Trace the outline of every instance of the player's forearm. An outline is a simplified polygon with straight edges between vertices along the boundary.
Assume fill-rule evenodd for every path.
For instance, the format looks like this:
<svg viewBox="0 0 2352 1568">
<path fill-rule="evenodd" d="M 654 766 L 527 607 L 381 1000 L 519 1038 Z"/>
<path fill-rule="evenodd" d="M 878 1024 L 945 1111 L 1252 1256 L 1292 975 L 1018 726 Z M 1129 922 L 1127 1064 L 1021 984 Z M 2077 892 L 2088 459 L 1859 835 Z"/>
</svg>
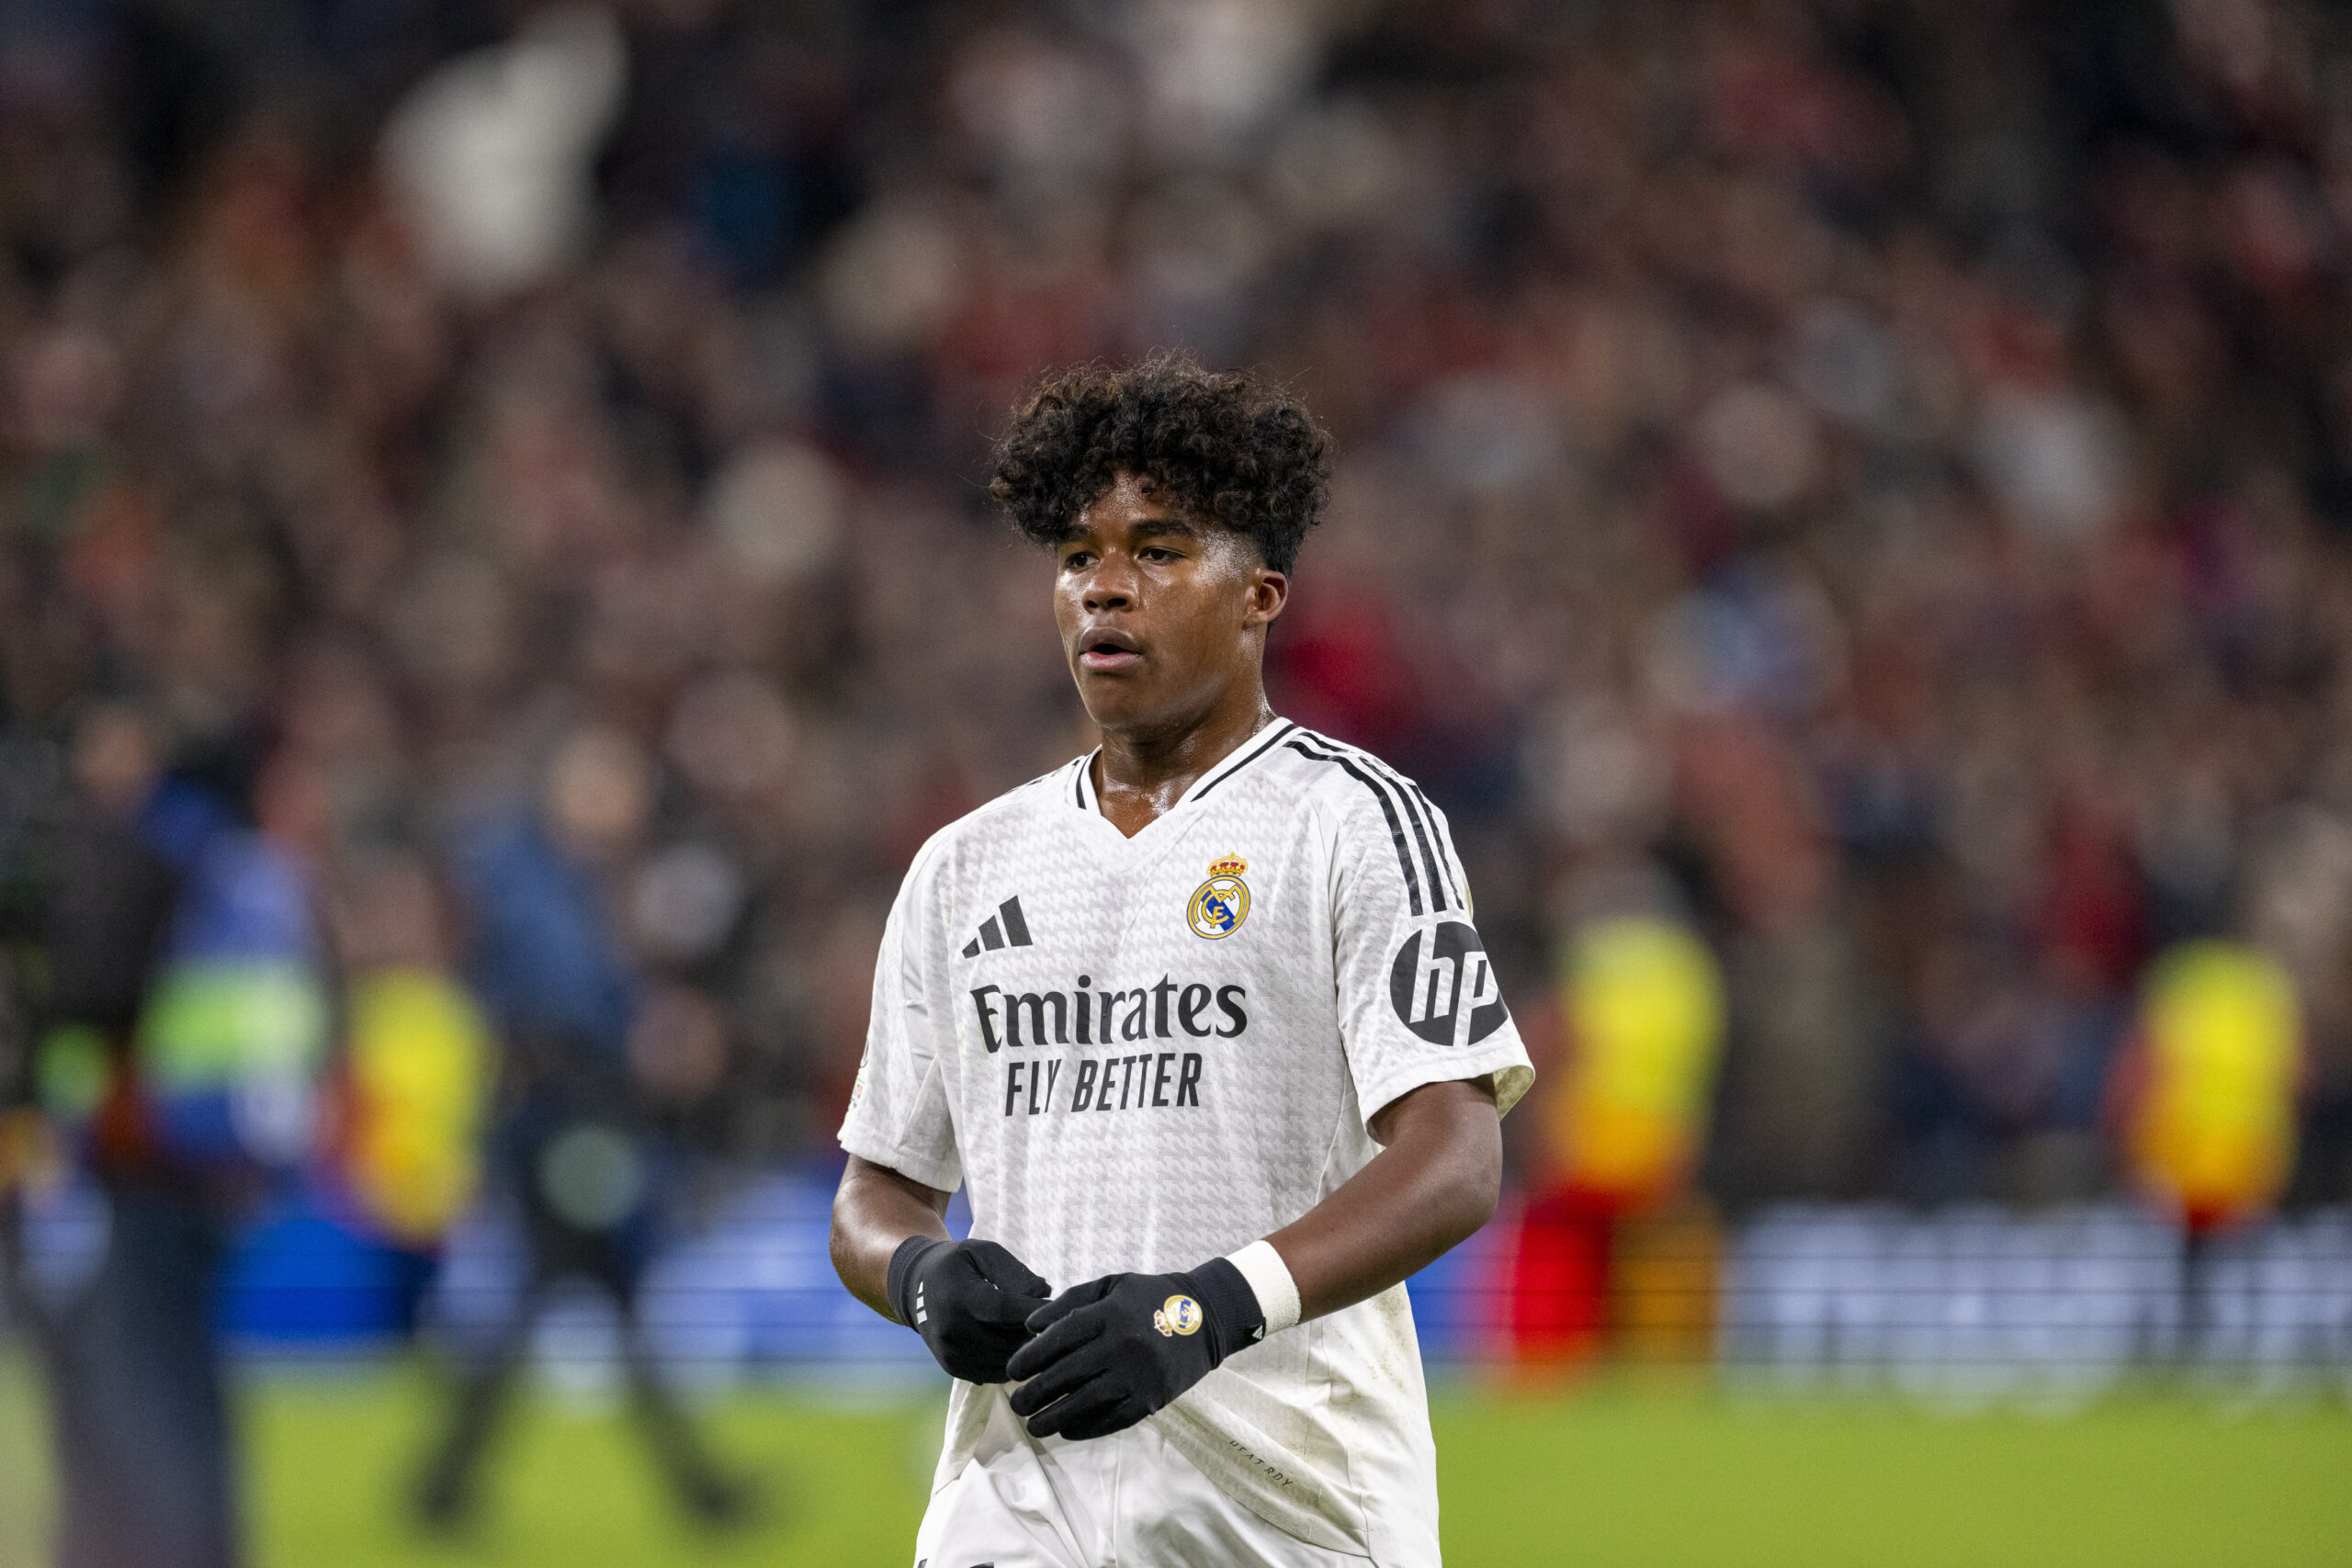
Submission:
<svg viewBox="0 0 2352 1568">
<path fill-rule="evenodd" d="M 943 1220 L 949 1196 L 893 1170 L 850 1156 L 832 1209 L 829 1252 L 838 1274 L 851 1292 L 879 1314 L 896 1319 L 887 1296 L 889 1267 L 893 1253 L 910 1235 L 946 1240 L 947 1235 Z"/>
<path fill-rule="evenodd" d="M 1401 1281 L 1471 1235 L 1491 1217 L 1498 1199 L 1502 1167 L 1499 1122 L 1491 1083 L 1478 1080 L 1432 1084 L 1410 1092 L 1385 1110 L 1374 1127 L 1386 1145 L 1366 1167 L 1297 1221 L 1269 1237 L 1297 1286 L 1302 1318 L 1311 1318 L 1349 1306 Z"/>
</svg>

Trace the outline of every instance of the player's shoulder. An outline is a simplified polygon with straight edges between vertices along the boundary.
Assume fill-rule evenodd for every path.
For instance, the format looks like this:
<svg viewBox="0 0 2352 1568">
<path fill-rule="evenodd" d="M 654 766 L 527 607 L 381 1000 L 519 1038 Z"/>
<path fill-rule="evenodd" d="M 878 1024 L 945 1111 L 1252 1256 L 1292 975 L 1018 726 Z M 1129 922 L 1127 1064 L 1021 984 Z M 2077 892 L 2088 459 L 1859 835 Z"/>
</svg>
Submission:
<svg viewBox="0 0 2352 1568">
<path fill-rule="evenodd" d="M 1415 817 L 1432 824 L 1442 818 L 1418 783 L 1374 753 L 1304 727 L 1291 726 L 1271 755 L 1265 783 L 1309 804 L 1338 822 L 1384 822 L 1392 815 Z"/>
<path fill-rule="evenodd" d="M 1031 832 L 1054 829 L 1053 817 L 1069 808 L 1077 775 L 1090 759 L 1083 755 L 1030 781 L 1012 788 L 956 818 L 932 834 L 918 852 L 908 873 L 910 880 L 937 870 L 971 852 L 998 850 Z"/>
<path fill-rule="evenodd" d="M 1304 728 L 1284 741 L 1283 779 L 1328 826 L 1324 835 L 1331 852 L 1366 868 L 1382 880 L 1393 870 L 1395 888 L 1412 915 L 1469 908 L 1465 877 L 1443 815 L 1416 782 L 1370 751 Z"/>
</svg>

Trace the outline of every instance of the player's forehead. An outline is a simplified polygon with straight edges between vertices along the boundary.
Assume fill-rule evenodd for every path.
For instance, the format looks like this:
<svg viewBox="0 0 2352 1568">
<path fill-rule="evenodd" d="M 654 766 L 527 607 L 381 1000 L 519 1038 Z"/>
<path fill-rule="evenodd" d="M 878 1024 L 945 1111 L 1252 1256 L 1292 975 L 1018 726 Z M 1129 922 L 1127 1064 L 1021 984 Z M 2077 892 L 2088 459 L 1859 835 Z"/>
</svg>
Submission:
<svg viewBox="0 0 2352 1568">
<path fill-rule="evenodd" d="M 1147 534 L 1200 535 L 1202 527 L 1181 505 L 1168 486 L 1128 470 L 1115 470 L 1102 491 L 1079 512 L 1072 524 L 1073 533 L 1080 536 L 1121 536 Z"/>
<path fill-rule="evenodd" d="M 1186 507 L 1170 487 L 1125 470 L 1116 470 L 1103 491 L 1078 513 L 1056 547 L 1061 553 L 1081 547 L 1097 550 L 1114 546 L 1133 549 L 1155 539 L 1182 538 L 1201 541 L 1211 554 L 1245 563 L 1257 558 L 1253 541 L 1242 531 L 1203 518 Z"/>
</svg>

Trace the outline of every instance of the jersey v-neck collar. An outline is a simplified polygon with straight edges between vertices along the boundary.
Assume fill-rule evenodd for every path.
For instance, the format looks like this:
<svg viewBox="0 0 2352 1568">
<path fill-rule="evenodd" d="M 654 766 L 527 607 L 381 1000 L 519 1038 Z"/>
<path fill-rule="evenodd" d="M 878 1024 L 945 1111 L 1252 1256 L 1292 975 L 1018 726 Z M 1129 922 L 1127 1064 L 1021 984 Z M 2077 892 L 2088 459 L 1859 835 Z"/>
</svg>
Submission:
<svg viewBox="0 0 2352 1568">
<path fill-rule="evenodd" d="M 1138 840 L 1163 822 L 1170 819 L 1271 751 L 1286 738 L 1302 732 L 1296 724 L 1279 718 L 1253 735 L 1194 782 L 1174 804 L 1138 830 L 1132 839 L 1120 834 L 1125 842 Z M 1102 812 L 1099 794 L 1091 781 L 1092 766 L 1102 749 L 1098 748 L 1076 760 L 1068 799 L 1079 809 L 1117 833 L 1118 829 Z"/>
</svg>

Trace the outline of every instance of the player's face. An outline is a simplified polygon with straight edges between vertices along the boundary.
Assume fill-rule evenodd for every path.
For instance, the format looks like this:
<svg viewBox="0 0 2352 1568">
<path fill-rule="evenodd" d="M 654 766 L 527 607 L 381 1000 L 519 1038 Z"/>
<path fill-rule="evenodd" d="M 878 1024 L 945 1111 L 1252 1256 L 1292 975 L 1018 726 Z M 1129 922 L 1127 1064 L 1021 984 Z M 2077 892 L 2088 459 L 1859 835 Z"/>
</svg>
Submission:
<svg viewBox="0 0 2352 1568">
<path fill-rule="evenodd" d="M 1258 560 L 1252 542 L 1227 529 L 1193 523 L 1125 473 L 1079 517 L 1075 536 L 1057 547 L 1056 616 L 1073 678 L 1091 716 L 1106 730 L 1155 734 L 1201 724 L 1226 704 L 1258 705 L 1265 626 L 1279 614 L 1287 595 L 1286 578 Z"/>
</svg>

